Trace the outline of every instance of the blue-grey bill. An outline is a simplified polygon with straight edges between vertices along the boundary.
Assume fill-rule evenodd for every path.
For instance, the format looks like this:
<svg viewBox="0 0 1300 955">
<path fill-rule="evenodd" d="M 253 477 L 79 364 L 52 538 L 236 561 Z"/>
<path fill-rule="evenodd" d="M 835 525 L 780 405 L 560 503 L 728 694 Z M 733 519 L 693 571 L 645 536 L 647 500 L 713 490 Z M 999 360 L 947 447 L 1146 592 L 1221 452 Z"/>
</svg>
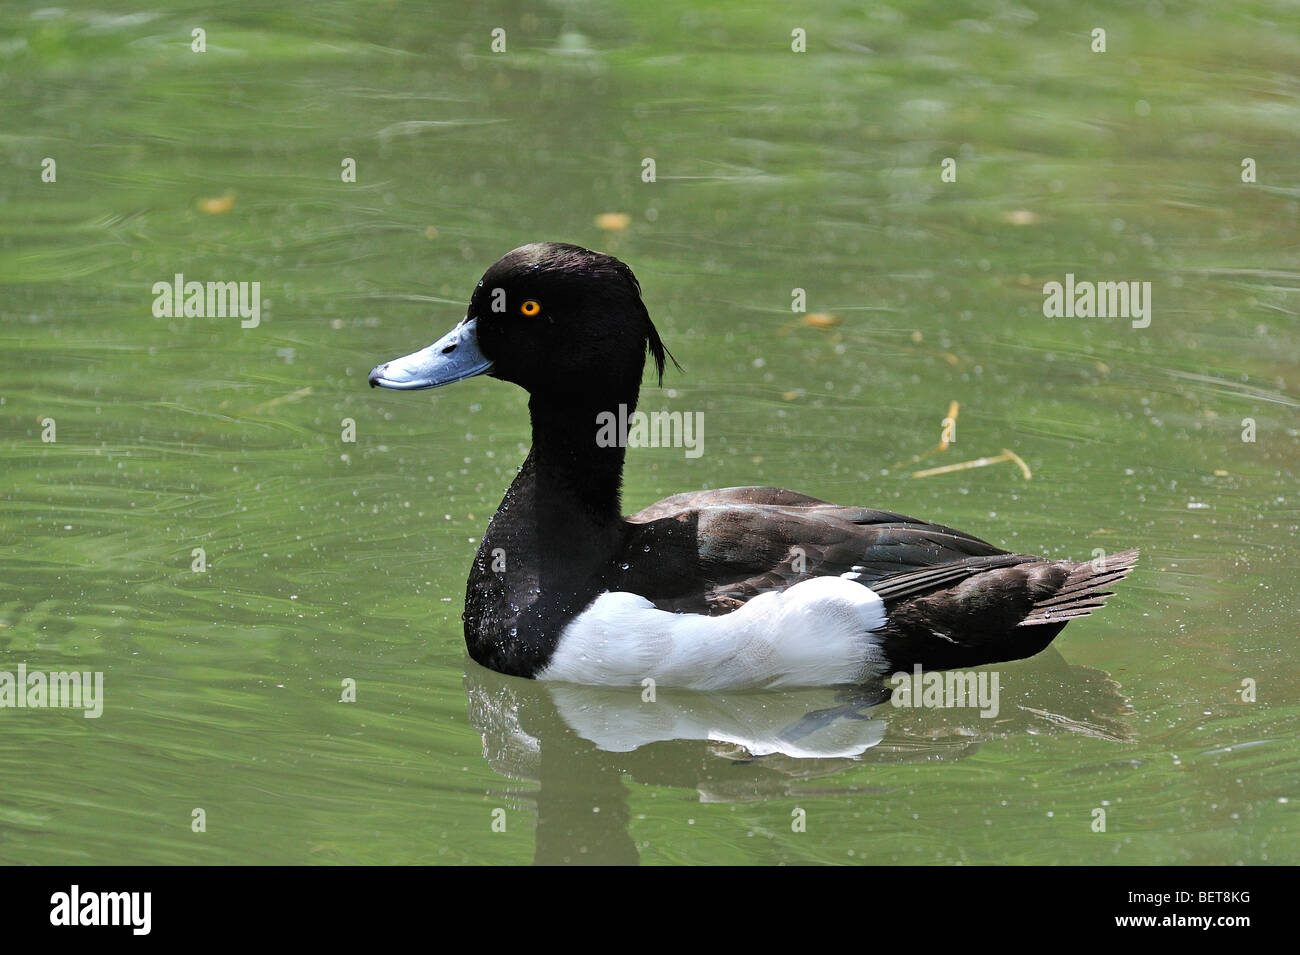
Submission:
<svg viewBox="0 0 1300 955">
<path fill-rule="evenodd" d="M 438 387 L 490 372 L 493 363 L 483 356 L 478 346 L 476 332 L 476 319 L 466 319 L 435 343 L 421 350 L 377 366 L 371 371 L 368 379 L 371 386 L 400 390 L 418 390 Z"/>
</svg>

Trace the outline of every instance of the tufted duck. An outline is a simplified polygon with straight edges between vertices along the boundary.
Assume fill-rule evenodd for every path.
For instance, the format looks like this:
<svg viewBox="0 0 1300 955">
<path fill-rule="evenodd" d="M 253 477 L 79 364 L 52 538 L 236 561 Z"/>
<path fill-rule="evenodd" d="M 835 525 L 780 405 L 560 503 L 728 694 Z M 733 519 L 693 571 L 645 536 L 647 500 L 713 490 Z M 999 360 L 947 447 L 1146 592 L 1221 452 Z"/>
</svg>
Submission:
<svg viewBox="0 0 1300 955">
<path fill-rule="evenodd" d="M 463 618 L 469 654 L 482 665 L 507 674 L 598 685 L 636 685 L 645 680 L 702 690 L 863 683 L 900 670 L 968 667 L 1029 657 L 1046 647 L 1069 620 L 1090 614 L 1137 562 L 1135 549 L 1085 563 L 1006 552 L 968 534 L 887 511 L 836 505 L 781 488 L 743 487 L 675 494 L 627 518 L 620 514 L 620 488 L 626 448 L 598 437 L 600 420 L 635 409 L 647 354 L 661 381 L 668 352 L 654 327 L 631 269 L 612 256 L 561 243 L 536 243 L 512 250 L 485 272 L 459 325 L 430 347 L 373 368 L 370 385 L 405 390 L 433 388 L 482 374 L 518 384 L 528 392 L 533 445 L 482 539 L 469 576 Z"/>
</svg>

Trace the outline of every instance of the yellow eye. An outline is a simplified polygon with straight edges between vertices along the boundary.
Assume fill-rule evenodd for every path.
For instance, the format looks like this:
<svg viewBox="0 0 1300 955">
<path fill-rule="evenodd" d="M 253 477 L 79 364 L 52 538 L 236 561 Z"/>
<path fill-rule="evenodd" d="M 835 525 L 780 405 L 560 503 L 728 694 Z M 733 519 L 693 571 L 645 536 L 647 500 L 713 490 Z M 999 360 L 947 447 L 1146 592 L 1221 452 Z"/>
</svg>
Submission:
<svg viewBox="0 0 1300 955">
<path fill-rule="evenodd" d="M 538 315 L 541 311 L 541 307 L 539 303 L 533 300 L 528 300 L 523 303 L 520 308 L 522 314 L 526 316 L 531 317 Z"/>
</svg>

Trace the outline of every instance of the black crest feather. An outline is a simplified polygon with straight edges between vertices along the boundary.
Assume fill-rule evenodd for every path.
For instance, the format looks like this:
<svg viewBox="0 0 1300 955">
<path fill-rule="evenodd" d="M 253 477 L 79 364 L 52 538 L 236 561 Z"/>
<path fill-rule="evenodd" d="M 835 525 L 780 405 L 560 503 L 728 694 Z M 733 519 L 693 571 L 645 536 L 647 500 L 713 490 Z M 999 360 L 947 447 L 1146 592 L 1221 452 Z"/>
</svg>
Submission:
<svg viewBox="0 0 1300 955">
<path fill-rule="evenodd" d="M 647 351 L 654 362 L 657 376 L 657 382 L 661 386 L 667 360 L 671 360 L 675 368 L 682 373 L 684 369 L 664 344 L 641 297 L 641 288 L 634 274 L 626 264 L 616 259 L 612 259 L 618 270 L 632 286 L 635 291 L 639 310 L 645 322 Z"/>
</svg>

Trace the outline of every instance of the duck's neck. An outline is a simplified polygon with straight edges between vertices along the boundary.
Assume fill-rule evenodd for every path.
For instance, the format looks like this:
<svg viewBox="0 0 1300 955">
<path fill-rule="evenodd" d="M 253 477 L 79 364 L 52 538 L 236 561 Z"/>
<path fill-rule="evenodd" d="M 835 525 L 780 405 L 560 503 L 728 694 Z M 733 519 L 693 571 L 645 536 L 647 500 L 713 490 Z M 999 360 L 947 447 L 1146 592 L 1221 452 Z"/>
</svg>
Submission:
<svg viewBox="0 0 1300 955">
<path fill-rule="evenodd" d="M 568 402 L 536 396 L 530 397 L 529 408 L 532 427 L 532 448 L 515 483 L 529 482 L 538 520 L 539 543 L 570 538 L 575 535 L 621 525 L 621 483 L 626 450 L 620 441 L 599 441 L 600 423 L 608 413 L 618 422 L 621 403 L 627 416 L 636 408 L 636 393 L 621 402 Z"/>
<path fill-rule="evenodd" d="M 618 402 L 559 402 L 534 396 L 530 401 L 532 448 L 482 539 L 467 586 L 464 629 L 471 656 L 485 666 L 513 675 L 532 676 L 548 661 L 564 625 L 606 586 L 605 581 L 624 542 L 627 527 L 621 516 L 620 487 L 625 451 L 620 442 L 598 442 L 598 414 L 610 410 L 618 421 Z M 629 415 L 637 402 L 635 393 L 622 401 Z"/>
</svg>

